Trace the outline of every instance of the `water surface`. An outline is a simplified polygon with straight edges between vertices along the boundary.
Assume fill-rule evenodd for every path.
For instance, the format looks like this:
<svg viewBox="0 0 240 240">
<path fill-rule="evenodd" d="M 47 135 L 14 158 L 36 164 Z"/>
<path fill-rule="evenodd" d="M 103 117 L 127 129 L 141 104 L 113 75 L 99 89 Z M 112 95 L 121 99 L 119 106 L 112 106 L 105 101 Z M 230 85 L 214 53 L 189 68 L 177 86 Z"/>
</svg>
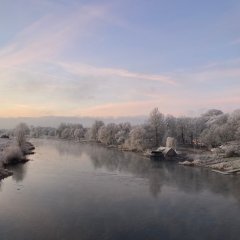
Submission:
<svg viewBox="0 0 240 240">
<path fill-rule="evenodd" d="M 123 240 L 144 239 L 148 240 L 157 239 L 217 239 L 239 239 L 240 233 L 240 176 L 223 176 L 205 169 L 180 166 L 176 164 L 163 162 L 152 162 L 133 153 L 123 153 L 116 150 L 108 149 L 101 146 L 53 140 L 32 140 L 36 146 L 36 154 L 31 157 L 32 161 L 12 168 L 14 175 L 0 182 L 0 240 L 40 240 L 45 239 L 61 240 L 110 239 Z"/>
</svg>

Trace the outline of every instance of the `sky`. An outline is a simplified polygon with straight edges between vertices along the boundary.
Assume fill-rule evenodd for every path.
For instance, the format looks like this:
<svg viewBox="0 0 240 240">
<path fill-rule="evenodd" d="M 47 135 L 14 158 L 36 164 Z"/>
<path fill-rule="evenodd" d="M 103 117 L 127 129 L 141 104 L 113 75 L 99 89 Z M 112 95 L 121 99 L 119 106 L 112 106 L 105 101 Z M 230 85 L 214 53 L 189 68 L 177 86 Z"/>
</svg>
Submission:
<svg viewBox="0 0 240 240">
<path fill-rule="evenodd" d="M 179 115 L 197 115 L 211 108 L 217 108 L 228 112 L 240 107 L 240 0 L 204 0 L 200 1 L 180 0 L 58 0 L 1 0 L 0 15 L 0 117 L 78 116 L 103 117 L 135 116 L 146 115 L 155 107 L 165 114 Z"/>
</svg>

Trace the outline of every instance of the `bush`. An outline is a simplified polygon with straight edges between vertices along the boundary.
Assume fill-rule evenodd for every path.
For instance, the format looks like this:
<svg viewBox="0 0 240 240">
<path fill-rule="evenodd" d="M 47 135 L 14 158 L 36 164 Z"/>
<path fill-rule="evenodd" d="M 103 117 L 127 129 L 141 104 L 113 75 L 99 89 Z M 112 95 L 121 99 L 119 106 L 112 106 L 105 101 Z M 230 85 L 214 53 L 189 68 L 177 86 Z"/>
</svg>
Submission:
<svg viewBox="0 0 240 240">
<path fill-rule="evenodd" d="M 23 158 L 23 154 L 19 146 L 11 146 L 7 147 L 4 151 L 3 156 L 3 160 L 4 164 L 12 164 L 20 162 Z"/>
</svg>

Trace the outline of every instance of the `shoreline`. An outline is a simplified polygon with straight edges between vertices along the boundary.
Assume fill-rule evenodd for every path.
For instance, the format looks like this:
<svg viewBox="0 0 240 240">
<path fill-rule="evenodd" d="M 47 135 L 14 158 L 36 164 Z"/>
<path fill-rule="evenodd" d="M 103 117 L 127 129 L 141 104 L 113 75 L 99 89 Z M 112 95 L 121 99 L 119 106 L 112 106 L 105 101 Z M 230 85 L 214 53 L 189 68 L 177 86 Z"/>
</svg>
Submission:
<svg viewBox="0 0 240 240">
<path fill-rule="evenodd" d="M 19 164 L 23 164 L 29 161 L 29 159 L 27 159 L 27 155 L 29 155 L 34 154 L 33 150 L 35 149 L 34 145 L 30 142 L 26 142 L 22 147 L 21 149 L 16 143 L 15 139 L 1 139 L 0 142 L 0 181 L 5 178 L 13 175 L 12 171 L 8 170 L 7 166 Z"/>
<path fill-rule="evenodd" d="M 240 174 L 240 142 L 234 141 L 236 142 L 230 142 L 226 144 L 210 150 L 205 150 L 193 153 L 190 153 L 189 156 L 192 159 L 179 163 L 181 165 L 193 167 L 201 167 L 206 168 L 216 173 L 226 175 Z M 229 156 L 228 148 L 231 144 L 235 149 L 235 153 L 234 151 Z"/>
<path fill-rule="evenodd" d="M 173 162 L 180 165 L 190 167 L 197 167 L 206 168 L 213 172 L 220 174 L 229 175 L 236 174 L 240 174 L 240 157 L 227 157 L 223 154 L 217 154 L 213 152 L 217 149 L 212 150 L 202 149 L 196 149 L 183 146 L 180 147 L 177 152 L 177 156 L 171 157 L 165 157 L 165 159 L 157 159 L 152 158 L 149 154 L 150 149 L 143 151 L 139 151 L 127 149 L 121 146 L 113 145 L 106 145 L 100 142 L 94 141 L 93 140 L 89 141 L 84 139 L 77 141 L 73 139 L 64 139 L 58 138 L 52 137 L 54 138 L 35 138 L 38 139 L 51 139 L 61 141 L 67 141 L 74 142 L 80 144 L 95 144 L 104 147 L 108 149 L 115 149 L 122 152 L 129 152 L 134 153 L 138 155 L 143 158 L 155 161 L 164 161 Z M 19 161 L 15 164 L 28 162 L 28 158 L 27 160 L 26 156 L 34 153 L 31 151 L 35 149 L 32 143 L 26 142 L 23 153 L 24 158 Z M 5 168 L 0 168 L 0 180 L 4 178 L 12 175 L 12 173 Z M 240 149 L 240 143 L 237 143 L 237 147 L 238 145 Z M 1 157 L 0 159 L 0 167 L 1 165 Z"/>
<path fill-rule="evenodd" d="M 192 148 L 181 146 L 177 152 L 177 155 L 173 157 L 166 157 L 166 155 L 164 159 L 156 159 L 153 161 L 164 161 L 173 162 L 183 166 L 195 167 L 199 167 L 206 168 L 213 172 L 220 174 L 227 175 L 240 174 L 240 156 L 235 156 L 227 157 L 227 152 L 222 150 L 230 143 L 227 143 L 228 144 L 209 150 L 210 149 Z M 116 149 L 123 152 L 130 152 L 135 153 L 144 158 L 151 159 L 151 157 L 149 154 L 150 149 L 143 151 L 136 151 L 124 148 L 120 146 L 110 145 L 109 146 L 99 142 L 83 140 L 78 143 L 94 143 L 100 145 L 109 149 Z M 233 142 L 230 144 L 236 145 L 240 150 L 240 142 Z M 221 149 L 221 154 L 215 153 L 220 151 Z"/>
<path fill-rule="evenodd" d="M 240 157 L 225 157 L 225 153 L 219 154 L 213 153 L 217 150 L 212 151 L 208 149 L 195 148 L 191 147 L 182 146 L 176 151 L 178 156 L 170 157 L 166 157 L 166 155 L 164 159 L 155 159 L 152 161 L 163 161 L 172 162 L 183 166 L 192 167 L 197 167 L 206 168 L 215 173 L 227 175 L 240 174 Z M 124 148 L 120 146 L 111 145 L 109 146 L 102 143 L 91 141 L 87 141 L 85 140 L 81 143 L 93 143 L 98 144 L 110 149 L 116 149 L 123 152 L 129 152 L 137 154 L 140 156 L 151 160 L 151 156 L 149 154 L 150 149 L 143 151 L 136 151 Z M 240 149 L 240 143 L 237 142 L 237 144 Z"/>
</svg>

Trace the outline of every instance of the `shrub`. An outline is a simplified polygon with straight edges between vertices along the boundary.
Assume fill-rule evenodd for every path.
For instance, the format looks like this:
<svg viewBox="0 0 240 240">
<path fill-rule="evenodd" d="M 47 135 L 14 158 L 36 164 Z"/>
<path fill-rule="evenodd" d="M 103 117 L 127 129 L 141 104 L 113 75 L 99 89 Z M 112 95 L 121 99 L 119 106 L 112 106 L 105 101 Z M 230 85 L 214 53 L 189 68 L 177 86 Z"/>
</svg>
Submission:
<svg viewBox="0 0 240 240">
<path fill-rule="evenodd" d="M 19 146 L 11 146 L 7 147 L 4 151 L 3 156 L 3 160 L 4 164 L 13 164 L 18 162 L 22 160 L 23 156 L 23 154 Z"/>
</svg>

